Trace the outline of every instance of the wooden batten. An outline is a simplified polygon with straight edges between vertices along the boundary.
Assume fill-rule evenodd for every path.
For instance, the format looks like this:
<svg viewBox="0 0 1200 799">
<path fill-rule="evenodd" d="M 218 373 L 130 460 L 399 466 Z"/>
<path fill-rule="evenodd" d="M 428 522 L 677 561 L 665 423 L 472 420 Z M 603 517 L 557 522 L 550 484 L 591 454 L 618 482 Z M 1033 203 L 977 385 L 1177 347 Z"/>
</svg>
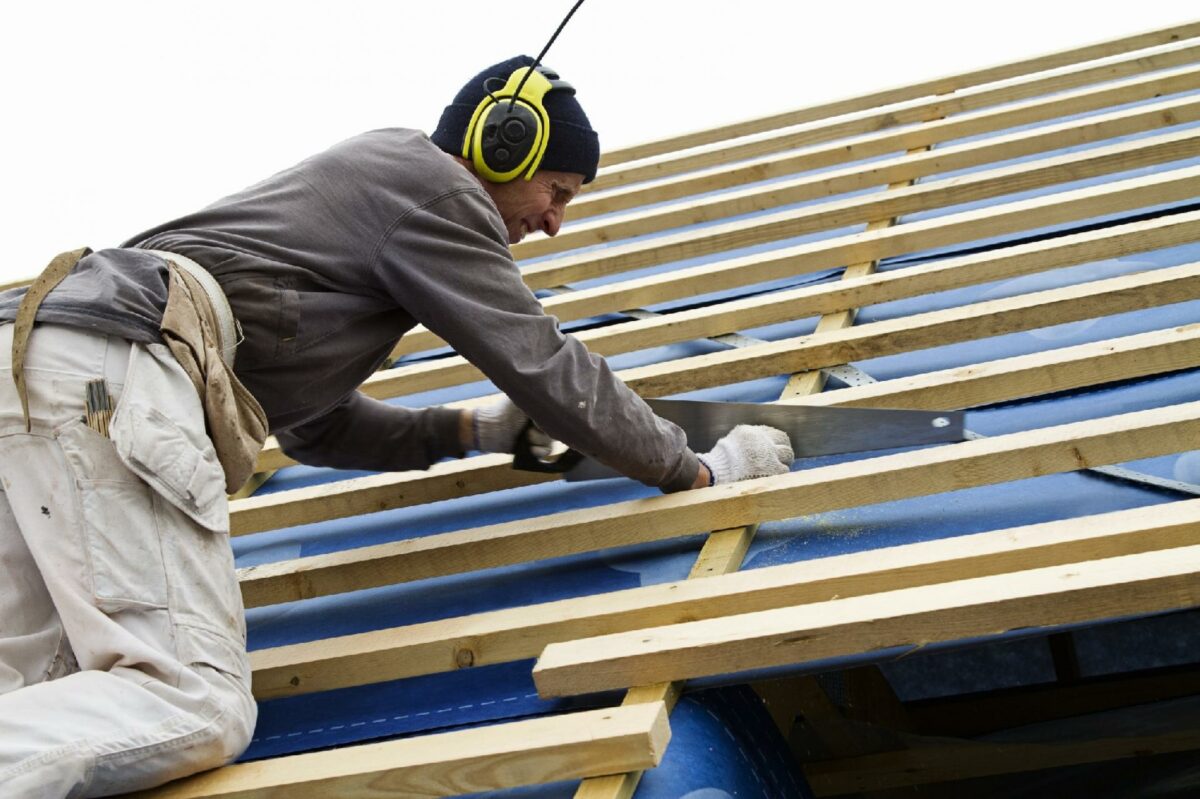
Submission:
<svg viewBox="0 0 1200 799">
<path fill-rule="evenodd" d="M 819 199 L 978 166 L 1190 122 L 1200 117 L 1200 99 L 1189 96 L 1177 99 L 995 137 L 911 153 L 831 171 L 825 171 L 737 191 L 724 192 L 708 199 L 691 199 L 666 206 L 569 226 L 553 237 L 541 237 L 513 246 L 513 255 L 521 258 L 542 256 L 744 214 L 769 210 L 780 206 Z M 1191 68 L 1175 76 L 1170 83 L 1182 90 L 1200 88 L 1200 68 Z M 1152 83 L 1157 88 L 1169 82 L 1160 77 Z M 1152 87 L 1140 87 L 1152 98 Z M 837 149 L 845 154 L 845 144 Z"/>
<path fill-rule="evenodd" d="M 618 372 L 627 385 L 648 398 L 795 371 L 827 367 L 869 357 L 876 357 L 1046 326 L 1046 319 L 1069 322 L 1187 300 L 1195 296 L 1198 265 L 1187 265 L 1100 281 L 880 322 L 858 328 L 784 340 Z M 452 404 L 451 407 L 473 407 L 490 402 L 494 398 L 486 397 Z M 235 507 L 246 508 L 250 499 Z"/>
<path fill-rule="evenodd" d="M 797 236 L 802 234 L 843 228 L 880 218 L 925 211 L 1036 188 L 1192 157 L 1200 151 L 1200 133 L 1190 129 L 997 168 L 950 179 L 937 180 L 899 190 L 882 192 L 794 209 L 608 247 L 597 252 L 566 256 L 538 263 L 521 270 L 522 277 L 531 288 L 546 288 Z"/>
<path fill-rule="evenodd" d="M 1198 263 L 974 304 L 807 337 L 792 338 L 739 349 L 680 359 L 667 364 L 623 370 L 617 374 L 642 396 L 656 397 L 848 362 L 1044 327 L 1049 319 L 1061 324 L 1195 299 L 1200 291 L 1200 263 Z"/>
<path fill-rule="evenodd" d="M 806 605 L 591 638 L 547 646 L 534 671 L 535 681 L 543 697 L 585 693 L 666 680 L 677 680 L 806 662 L 870 651 L 920 647 L 931 643 L 997 634 L 1016 629 L 1071 624 L 1200 606 L 1200 545 L 1170 549 L 882 593 Z"/>
<path fill-rule="evenodd" d="M 933 145 L 957 139 L 1045 121 L 1188 90 L 1194 84 L 1196 67 L 1189 65 L 1120 81 L 963 114 L 919 125 L 873 133 L 722 166 L 688 172 L 677 176 L 586 195 L 572 202 L 567 219 L 570 223 L 564 232 L 572 230 L 575 223 L 591 217 L 771 179 Z M 522 258 L 554 251 L 556 239 L 530 239 L 513 249 Z"/>
<path fill-rule="evenodd" d="M 664 301 L 839 268 L 847 264 L 869 261 L 945 246 L 1128 211 L 1162 203 L 1186 201 L 1200 193 L 1200 167 L 1191 167 L 974 210 L 960 212 L 879 230 L 839 236 L 816 242 L 785 247 L 762 254 L 729 258 L 711 263 L 576 291 L 543 301 L 546 311 L 565 321 L 646 306 Z M 428 331 L 420 327 L 402 339 L 394 352 L 410 353 L 441 346 L 445 343 Z"/>
<path fill-rule="evenodd" d="M 1200 211 L 1172 217 L 1155 219 L 959 258 L 936 261 L 882 274 L 849 277 L 845 280 L 779 292 L 584 331 L 575 335 L 594 352 L 610 355 L 717 335 L 816 315 L 837 313 L 865 305 L 886 302 L 975 284 L 1011 278 L 1079 263 L 1181 244 L 1200 238 Z M 363 388 L 369 395 L 382 399 L 398 392 L 414 393 L 484 379 L 481 372 L 458 355 L 428 363 L 395 368 L 368 381 Z"/>
<path fill-rule="evenodd" d="M 723 529 L 854 506 L 933 494 L 1162 455 L 1187 449 L 1200 429 L 1200 403 L 1183 404 L 830 466 L 709 489 L 565 512 L 537 518 L 243 569 L 241 586 L 249 604 L 257 605 L 303 598 L 669 538 L 714 528 Z M 336 686 L 299 683 L 286 686 L 287 693 L 302 693 Z"/>
<path fill-rule="evenodd" d="M 902 125 L 920 123 L 992 106 L 1195 62 L 1200 51 L 1200 42 L 1191 40 L 1147 49 L 1131 54 L 1049 71 L 1010 81 L 971 88 L 948 95 L 897 103 L 786 129 L 776 134 L 757 136 L 694 149 L 677 155 L 657 158 L 602 171 L 589 187 L 593 191 L 669 176 L 763 155 Z"/>
<path fill-rule="evenodd" d="M 796 110 L 611 150 L 602 155 L 601 164 L 606 167 L 625 162 L 849 113 L 923 96 L 942 94 L 982 84 L 1006 80 L 1028 74 L 1179 41 L 1200 35 L 1200 23 L 1177 25 L 1122 38 L 1069 49 L 1022 60 L 810 106 Z"/>
<path fill-rule="evenodd" d="M 958 409 L 1173 371 L 1200 364 L 1200 323 L 1187 326 L 1011 358 L 785 401 L 791 403 L 829 406 L 931 409 Z M 490 455 L 438 465 L 425 472 L 382 474 L 234 502 L 231 519 L 234 535 L 384 510 L 546 481 L 551 476 L 513 470 L 508 456 Z"/>
<path fill-rule="evenodd" d="M 381 799 L 406 796 L 448 796 L 579 778 L 631 768 L 650 768 L 659 763 L 670 736 L 666 708 L 661 703 L 592 711 L 525 720 L 385 742 L 296 755 L 231 766 L 130 796 L 139 799 L 281 799 L 299 796 L 335 796 L 347 799 Z"/>
<path fill-rule="evenodd" d="M 864 307 L 1200 241 L 1200 211 L 1173 213 L 873 273 L 879 260 L 1187 202 L 1200 195 L 1200 166 L 1164 166 L 1200 156 L 1200 131 L 1175 127 L 1200 121 L 1200 34 L 1200 21 L 607 153 L 599 176 L 572 208 L 583 222 L 513 247 L 527 286 L 555 291 L 542 305 L 563 322 L 625 312 L 633 319 L 576 335 L 594 352 L 606 355 L 712 338 L 730 349 L 620 371 L 618 377 L 642 396 L 663 396 L 766 377 L 792 376 L 778 404 L 833 407 L 966 408 L 1200 367 L 1200 322 L 822 393 L 822 370 L 868 359 L 1200 299 L 1200 263 L 1187 263 L 855 326 L 855 312 Z M 238 582 L 249 608 L 709 533 L 688 580 L 331 638 L 250 653 L 256 698 L 271 699 L 539 657 L 534 677 L 543 696 L 629 688 L 621 707 L 511 722 L 231 766 L 139 795 L 167 799 L 210 797 L 447 795 L 582 778 L 576 799 L 632 799 L 641 771 L 658 764 L 669 736 L 668 717 L 685 680 L 1040 627 L 1087 622 L 1200 605 L 1200 500 L 1177 502 L 738 572 L 759 523 L 1099 467 L 1188 450 L 1200 433 L 1198 401 L 836 464 L 741 483 L 564 512 L 240 569 Z M 376 475 L 231 502 L 231 533 L 241 535 L 529 485 L 556 478 L 512 469 L 508 455 L 486 455 L 436 465 L 427 471 Z M 1053 764 L 1195 747 L 1194 734 L 1141 740 L 1103 740 L 1077 747 L 969 748 L 881 752 L 848 745 L 806 771 L 819 795 L 897 788 Z M 476 381 L 482 374 L 454 355 L 383 371 L 360 387 L 370 397 L 393 398 Z M 642 309 L 672 301 L 842 269 L 842 278 L 659 315 Z M 759 343 L 738 332 L 815 316 L 822 319 L 811 335 Z M 393 351 L 397 357 L 446 345 L 428 330 L 416 328 Z M 291 463 L 272 441 L 259 458 L 263 471 Z M 647 275 L 633 271 L 711 255 L 710 262 Z M 1135 170 L 1150 171 L 1079 188 L 1068 184 Z M 613 276 L 605 285 L 572 290 L 572 282 Z M 493 400 L 493 395 L 448 404 L 465 410 Z M 900 216 L 941 210 L 943 214 L 898 225 Z M 779 246 L 802 235 L 832 234 L 822 240 Z M 964 210 L 955 206 L 998 198 L 990 207 Z M 1009 196 L 1033 190 L 1054 192 L 1026 200 Z M 763 250 L 730 258 L 729 252 L 753 245 Z"/>
<path fill-rule="evenodd" d="M 964 536 L 728 574 L 709 580 L 688 580 L 605 594 L 602 602 L 588 596 L 252 652 L 255 690 L 267 695 L 287 691 L 294 681 L 327 683 L 333 674 L 378 681 L 456 670 L 465 662 L 481 666 L 536 657 L 546 645 L 582 638 L 797 605 L 1183 546 L 1193 543 L 1200 529 L 1200 499 L 1157 507 L 1151 516 L 1142 508 Z"/>
</svg>

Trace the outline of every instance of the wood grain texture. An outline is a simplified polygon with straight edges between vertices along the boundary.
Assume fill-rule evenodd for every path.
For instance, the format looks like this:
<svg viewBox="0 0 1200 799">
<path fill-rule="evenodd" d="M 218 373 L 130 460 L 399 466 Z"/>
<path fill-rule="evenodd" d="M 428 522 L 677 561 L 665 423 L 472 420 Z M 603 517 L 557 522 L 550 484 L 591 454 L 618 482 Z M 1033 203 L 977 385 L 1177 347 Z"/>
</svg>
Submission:
<svg viewBox="0 0 1200 799">
<path fill-rule="evenodd" d="M 1086 144 L 1188 122 L 1200 118 L 1200 98 L 1185 97 L 1110 113 L 937 148 L 921 147 L 895 157 L 802 176 L 744 189 L 724 192 L 709 198 L 689 198 L 682 202 L 565 227 L 555 237 L 539 236 L 512 247 L 514 257 L 539 257 L 575 249 L 771 209 L 785 205 L 828 198 L 841 194 L 870 189 L 886 184 L 906 184 L 915 179 Z M 1188 71 L 1190 90 L 1200 86 L 1200 68 Z"/>
<path fill-rule="evenodd" d="M 825 688 L 814 674 L 799 679 L 808 681 L 807 690 L 799 691 L 800 696 L 822 695 L 825 700 L 797 707 L 797 713 L 802 713 L 806 728 L 818 737 L 826 747 L 835 747 L 845 742 L 841 731 L 846 727 L 846 716 L 826 695 Z M 827 374 L 825 370 L 818 369 L 792 374 L 782 394 L 783 399 L 819 394 L 826 388 Z M 858 308 L 849 308 L 819 317 L 815 332 L 819 333 L 852 327 L 857 319 Z M 847 266 L 842 275 L 842 281 L 864 278 L 875 273 L 879 264 L 877 260 Z M 875 678 L 870 682 L 874 686 L 887 685 L 887 681 L 875 666 L 865 666 L 844 674 L 843 685 L 848 688 L 853 681 L 850 675 L 868 672 Z M 899 219 L 894 217 L 869 223 L 867 230 L 891 228 Z M 889 709 L 892 717 L 903 717 L 903 711 L 898 700 L 891 693 Z M 840 756 L 862 754 L 861 747 L 831 748 L 832 752 Z M 790 739 L 792 724 L 780 727 L 781 734 Z M 927 146 L 908 153 L 913 156 L 929 151 Z M 897 187 L 914 183 L 911 179 L 902 184 L 892 184 Z M 849 693 L 845 712 L 849 711 Z M 877 695 L 891 692 L 880 690 Z"/>
<path fill-rule="evenodd" d="M 439 575 L 487 568 L 676 537 L 716 527 L 727 528 L 855 506 L 921 496 L 1162 455 L 1187 449 L 1200 431 L 1200 402 L 1184 404 L 845 463 L 733 484 L 586 509 L 249 568 L 241 571 L 243 593 L 255 604 L 268 604 Z M 283 685 L 255 685 L 262 698 L 310 692 L 354 683 L 340 682 L 355 676 L 334 672 L 311 682 L 294 676 Z"/>
<path fill-rule="evenodd" d="M 681 581 L 485 613 L 251 652 L 255 690 L 268 694 L 286 690 L 293 683 L 327 682 L 333 674 L 357 681 L 380 681 L 455 670 L 467 661 L 475 667 L 536 657 L 548 644 L 615 633 L 980 577 L 1182 546 L 1195 542 L 1200 531 L 1200 499 L 1158 506 L 1151 515 L 1143 508 L 944 539 L 716 576 L 711 579 Z M 661 692 L 649 695 L 653 699 L 665 699 Z"/>
<path fill-rule="evenodd" d="M 1187 23 L 1107 41 L 1036 56 L 1031 58 L 818 104 L 795 110 L 611 150 L 602 154 L 601 165 L 608 166 L 729 139 L 893 103 L 917 97 L 946 93 L 981 84 L 1003 80 L 1132 51 L 1183 40 L 1200 34 L 1200 23 Z"/>
<path fill-rule="evenodd" d="M 1011 630 L 1095 621 L 1200 606 L 1200 546 L 1183 547 L 895 591 L 554 644 L 547 647 L 534 670 L 535 683 L 543 697 L 593 692 L 662 680 L 678 680 L 899 648 L 916 648 L 929 643 L 993 635 Z"/>
<path fill-rule="evenodd" d="M 950 369 L 787 401 L 791 403 L 822 406 L 956 409 L 1034 396 L 1188 368 L 1200 363 L 1200 324 L 1196 324 Z M 512 470 L 509 457 L 490 455 L 437 465 L 427 472 L 384 474 L 232 502 L 231 524 L 235 535 L 491 491 L 551 479 L 544 475 Z"/>
<path fill-rule="evenodd" d="M 903 189 L 877 192 L 753 217 L 611 246 L 597 251 L 563 256 L 521 269 L 522 278 L 531 289 L 546 288 L 798 236 L 808 233 L 835 230 L 883 218 L 914 213 L 1190 157 L 1200 152 L 1200 131 L 1184 130 L 1069 153 L 929 182 Z"/>
<path fill-rule="evenodd" d="M 909 408 L 931 410 L 938 408 L 964 408 L 1099 385 L 1109 382 L 1171 372 L 1200 365 L 1200 323 L 1024 355 L 829 392 L 806 399 L 801 404 L 826 406 Z"/>
<path fill-rule="evenodd" d="M 385 473 L 237 500 L 230 504 L 231 534 L 235 536 L 327 519 L 341 518 L 544 482 L 557 478 L 553 475 L 513 470 L 511 456 L 491 454 L 435 464 L 429 470 Z"/>
<path fill-rule="evenodd" d="M 708 538 L 689 574 L 691 580 L 734 573 L 739 569 L 758 531 L 758 524 L 713 532 Z M 625 799 L 632 796 L 643 772 L 630 772 L 624 775 L 585 780 L 576 792 L 575 799 Z M 836 325 L 843 320 L 847 326 L 853 322 L 853 311 L 849 310 L 837 314 L 823 317 L 818 325 L 819 332 L 822 324 Z M 874 271 L 875 263 L 848 266 L 842 279 L 862 276 Z M 793 385 L 798 376 L 803 379 L 804 375 L 794 375 L 782 393 L 781 398 L 816 392 L 802 389 L 796 390 Z M 682 691 L 682 683 L 656 683 L 665 691 Z M 882 222 L 868 224 L 868 231 L 875 226 L 890 226 L 896 221 L 892 219 Z M 627 703 L 636 691 L 631 688 L 626 697 Z M 896 188 L 899 184 L 888 187 Z"/>
<path fill-rule="evenodd" d="M 230 766 L 170 784 L 161 788 L 132 795 L 138 799 L 289 799 L 299 796 L 336 796 L 340 799 L 381 799 L 446 796 L 572 779 L 630 768 L 657 766 L 670 735 L 665 705 L 659 703 L 592 711 L 505 723 L 374 744 L 366 744 Z"/>
<path fill-rule="evenodd" d="M 644 397 L 658 397 L 786 373 L 822 368 L 876 357 L 1044 327 L 1050 319 L 1059 324 L 1181 302 L 1200 296 L 1200 263 L 1196 263 L 962 306 L 843 329 L 675 360 L 666 363 L 622 370 L 616 374 L 631 388 Z"/>
<path fill-rule="evenodd" d="M 852 271 L 844 273 L 842 281 L 782 291 L 586 330 L 574 334 L 589 350 L 606 356 L 819 315 L 837 314 L 858 307 L 1034 273 L 1050 269 L 1200 240 L 1200 212 L 1192 212 L 1076 234 L 964 257 L 933 261 L 873 276 L 868 269 L 858 276 Z M 399 367 L 369 379 L 362 389 L 370 395 L 383 399 L 400 391 L 412 393 L 483 379 L 482 373 L 458 355 L 427 363 Z"/>
<path fill-rule="evenodd" d="M 845 280 L 772 293 L 589 330 L 574 334 L 594 352 L 608 355 L 726 333 L 816 315 L 834 314 L 856 307 L 1022 275 L 1073 264 L 1192 241 L 1200 237 L 1200 212 L 1128 224 L 966 257 L 934 261 L 872 277 L 846 274 Z M 371 378 L 362 389 L 375 397 L 386 397 L 398 391 L 415 392 L 481 379 L 483 374 L 458 356 L 402 367 Z"/>
<path fill-rule="evenodd" d="M 950 140 L 1035 123 L 1188 90 L 1196 78 L 1196 68 L 1190 65 L 1091 87 L 962 114 L 918 125 L 863 135 L 687 173 L 677 176 L 613 189 L 596 194 L 586 194 L 570 204 L 567 218 L 571 225 L 594 216 L 728 188 L 936 144 Z M 525 249 L 529 239 L 513 250 L 516 257 L 530 257 L 542 244 Z"/>
<path fill-rule="evenodd" d="M 781 394 L 781 399 L 785 399 L 818 394 L 825 388 L 826 380 L 825 373 L 820 369 L 813 369 L 793 373 Z M 813 335 L 820 335 L 852 327 L 857 317 L 858 307 L 854 306 L 823 314 L 818 320 Z M 842 274 L 842 282 L 863 279 L 875 274 L 878 264 L 876 260 L 848 265 Z M 894 218 L 868 223 L 867 232 L 889 228 L 895 225 L 897 220 Z"/>
<path fill-rule="evenodd" d="M 635 770 L 621 773 L 592 777 L 582 780 L 575 793 L 574 799 L 631 799 L 637 788 L 644 770 Z M 629 688 L 621 705 L 634 705 L 648 702 L 665 704 L 668 714 L 673 710 L 681 695 L 681 685 L 674 683 L 660 683 L 651 685 Z"/>
<path fill-rule="evenodd" d="M 589 191 L 599 191 L 644 180 L 660 178 L 779 151 L 909 124 L 920 123 L 987 107 L 1173 67 L 1195 62 L 1200 51 L 1195 39 L 1146 49 L 1130 54 L 1048 71 L 1003 83 L 981 86 L 930 99 L 925 97 L 851 113 L 828 120 L 798 125 L 779 134 L 747 137 L 739 141 L 730 141 L 600 171 L 589 187 Z"/>
<path fill-rule="evenodd" d="M 542 302 L 547 312 L 564 321 L 651 305 L 664 301 L 802 275 L 858 263 L 1109 214 L 1161 203 L 1184 201 L 1200 194 L 1200 167 L 1191 167 L 1013 202 L 907 223 L 891 229 L 845 235 L 810 243 L 784 247 L 761 254 L 743 256 L 571 292 Z M 401 340 L 395 350 L 410 353 L 444 345 L 438 338 L 424 328 L 416 328 Z"/>
</svg>

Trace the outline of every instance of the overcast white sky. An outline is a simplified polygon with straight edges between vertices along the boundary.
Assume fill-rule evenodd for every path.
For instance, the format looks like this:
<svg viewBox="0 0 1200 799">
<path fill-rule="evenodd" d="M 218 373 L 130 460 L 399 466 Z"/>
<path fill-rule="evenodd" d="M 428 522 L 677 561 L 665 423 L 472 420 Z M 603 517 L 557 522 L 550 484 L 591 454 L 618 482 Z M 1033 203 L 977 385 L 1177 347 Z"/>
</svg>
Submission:
<svg viewBox="0 0 1200 799">
<path fill-rule="evenodd" d="M 210 202 L 359 131 L 386 126 L 433 128 L 441 109 L 464 81 L 483 66 L 519 52 L 537 54 L 571 0 L 405 2 L 377 0 L 205 0 L 201 2 L 73 2 L 8 4 L 0 31 L 0 169 L 5 256 L 0 259 L 0 282 L 32 276 L 57 252 L 86 244 L 97 249 Z M 1144 0 L 1117 3 L 1044 0 L 872 2 L 587 0 L 545 59 L 575 86 L 606 148 L 610 148 L 1198 19 L 1196 0 Z"/>
</svg>

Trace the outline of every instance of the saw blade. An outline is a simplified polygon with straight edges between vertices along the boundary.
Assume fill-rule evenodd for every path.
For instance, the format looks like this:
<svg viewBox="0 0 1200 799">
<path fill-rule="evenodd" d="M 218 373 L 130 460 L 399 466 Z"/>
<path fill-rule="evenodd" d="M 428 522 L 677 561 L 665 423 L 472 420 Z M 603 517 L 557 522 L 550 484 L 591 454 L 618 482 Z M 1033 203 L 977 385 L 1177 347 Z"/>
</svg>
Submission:
<svg viewBox="0 0 1200 799">
<path fill-rule="evenodd" d="M 742 424 L 771 426 L 788 433 L 797 459 L 822 455 L 890 449 L 962 441 L 964 437 L 964 415 L 962 411 L 942 412 L 864 408 L 848 408 L 771 404 L 652 399 L 647 401 L 656 414 L 679 425 L 686 432 L 689 447 L 698 453 L 709 450 L 734 427 Z M 565 479 L 573 481 L 599 479 L 620 476 L 617 472 L 591 459 L 586 459 L 564 473 Z"/>
</svg>

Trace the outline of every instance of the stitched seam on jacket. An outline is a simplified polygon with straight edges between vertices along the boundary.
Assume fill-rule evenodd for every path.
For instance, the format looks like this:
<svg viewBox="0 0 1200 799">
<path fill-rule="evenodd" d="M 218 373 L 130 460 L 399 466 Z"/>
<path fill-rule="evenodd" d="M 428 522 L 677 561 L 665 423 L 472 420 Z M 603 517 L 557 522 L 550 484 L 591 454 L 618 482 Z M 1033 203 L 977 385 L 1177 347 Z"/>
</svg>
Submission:
<svg viewBox="0 0 1200 799">
<path fill-rule="evenodd" d="M 373 250 L 370 261 L 370 268 L 372 275 L 378 277 L 378 269 L 380 265 L 380 257 L 387 242 L 398 227 L 405 221 L 416 213 L 427 209 L 449 198 L 464 194 L 481 194 L 491 202 L 489 198 L 481 187 L 463 186 L 444 192 L 404 211 L 386 228 L 379 241 Z"/>
</svg>

